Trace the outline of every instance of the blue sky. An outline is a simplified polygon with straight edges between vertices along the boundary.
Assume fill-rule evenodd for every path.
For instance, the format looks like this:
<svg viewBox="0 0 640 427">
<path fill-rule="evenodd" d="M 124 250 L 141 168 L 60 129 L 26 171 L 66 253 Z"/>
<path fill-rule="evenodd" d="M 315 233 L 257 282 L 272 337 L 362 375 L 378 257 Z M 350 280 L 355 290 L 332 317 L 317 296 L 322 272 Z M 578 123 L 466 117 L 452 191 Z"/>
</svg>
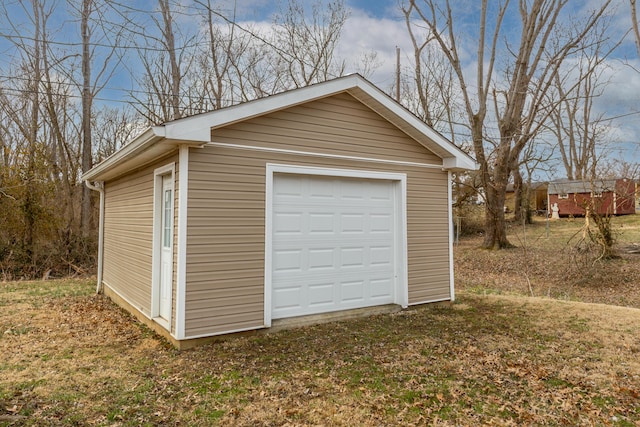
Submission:
<svg viewBox="0 0 640 427">
<path fill-rule="evenodd" d="M 377 18 L 389 17 L 396 13 L 398 9 L 398 0 L 349 0 L 348 3 L 352 8 L 362 10 Z"/>
</svg>

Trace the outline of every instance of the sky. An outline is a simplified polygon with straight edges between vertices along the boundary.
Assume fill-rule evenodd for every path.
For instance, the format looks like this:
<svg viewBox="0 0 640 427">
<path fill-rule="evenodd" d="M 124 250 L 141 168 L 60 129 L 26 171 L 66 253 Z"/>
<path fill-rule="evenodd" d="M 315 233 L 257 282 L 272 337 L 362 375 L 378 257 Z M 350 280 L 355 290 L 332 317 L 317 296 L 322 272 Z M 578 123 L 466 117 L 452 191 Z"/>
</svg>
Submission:
<svg viewBox="0 0 640 427">
<path fill-rule="evenodd" d="M 345 0 L 351 13 L 343 29 L 337 54 L 346 60 L 347 72 L 358 71 L 358 62 L 363 55 L 375 52 L 377 67 L 367 78 L 383 90 L 389 92 L 395 81 L 396 59 L 396 47 L 400 48 L 401 66 L 409 66 L 412 61 L 413 50 L 399 6 L 400 0 Z M 616 155 L 636 162 L 640 161 L 640 62 L 631 38 L 627 38 L 608 61 L 610 66 L 605 73 L 610 82 L 602 96 L 597 99 L 595 104 L 598 111 L 608 117 L 621 117 L 612 123 L 609 133 L 611 139 L 616 141 Z M 277 2 L 272 0 L 237 0 L 235 4 L 238 20 L 269 27 Z M 99 97 L 119 103 L 129 100 L 126 94 L 132 83 L 116 72 Z M 630 26 L 627 0 L 613 0 L 618 3 L 618 8 L 613 17 L 613 27 L 621 36 Z M 154 0 L 136 0 L 131 3 L 145 10 L 153 10 L 158 3 Z M 575 7 L 601 4 L 602 0 L 587 0 L 569 3 Z M 3 62 L 9 58 L 0 39 L 0 71 L 4 68 Z M 217 1 L 231 13 L 234 3 L 230 0 Z M 456 0 L 456 2 L 466 2 L 470 7 L 477 6 L 477 0 Z M 74 18 L 53 13 L 56 20 L 70 20 Z M 8 23 L 0 21 L 0 31 L 6 32 Z M 73 34 L 58 34 L 63 38 L 74 38 Z M 11 17 L 18 23 L 22 17 L 17 14 Z M 49 0 L 64 5 L 66 0 Z M 15 4 L 15 0 L 7 0 L 6 5 Z"/>
</svg>

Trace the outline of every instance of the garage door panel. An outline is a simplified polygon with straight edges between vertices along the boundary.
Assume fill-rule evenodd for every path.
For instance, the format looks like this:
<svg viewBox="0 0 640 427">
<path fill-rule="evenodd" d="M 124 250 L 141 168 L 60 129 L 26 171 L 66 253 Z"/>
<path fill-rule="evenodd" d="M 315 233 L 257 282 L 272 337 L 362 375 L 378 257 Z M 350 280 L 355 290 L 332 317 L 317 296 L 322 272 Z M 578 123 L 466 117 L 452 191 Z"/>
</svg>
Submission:
<svg viewBox="0 0 640 427">
<path fill-rule="evenodd" d="M 321 278 L 301 286 L 299 280 L 282 282 L 273 291 L 274 304 L 273 309 L 275 319 L 289 315 L 301 315 L 300 313 L 334 311 L 373 305 L 393 303 L 393 277 L 383 276 L 364 280 L 360 274 L 345 277 L 341 280 L 336 280 L 332 277 Z"/>
<path fill-rule="evenodd" d="M 396 231 L 394 183 L 389 181 L 283 174 L 274 176 L 272 250 L 272 319 L 356 308 L 395 302 L 395 245 Z"/>
<path fill-rule="evenodd" d="M 324 235 L 320 234 L 311 236 L 309 235 L 296 235 L 293 233 L 273 233 L 274 240 L 273 247 L 275 250 L 284 249 L 296 249 L 305 248 L 320 249 L 332 247 L 339 248 L 343 247 L 364 246 L 368 247 L 393 246 L 390 241 L 393 237 L 394 233 L 379 233 L 375 235 L 370 234 L 365 238 L 361 235 L 356 234 L 330 235 L 326 234 Z"/>
<path fill-rule="evenodd" d="M 370 229 L 371 233 L 392 233 L 393 229 L 392 213 L 381 213 L 379 214 L 371 214 L 369 218 L 370 218 Z"/>
<path fill-rule="evenodd" d="M 388 184 L 384 190 L 385 191 L 378 191 L 374 193 L 371 194 L 370 199 L 371 201 L 378 202 L 385 202 L 392 201 L 393 199 L 393 186 L 390 182 L 389 186 Z"/>
<path fill-rule="evenodd" d="M 357 180 L 345 180 L 340 182 L 339 189 L 340 187 L 340 195 L 341 199 L 348 200 L 363 200 L 365 197 L 364 185 L 363 181 Z"/>
<path fill-rule="evenodd" d="M 292 286 L 290 287 L 280 287 L 274 290 L 274 299 L 277 299 L 278 303 L 278 310 L 282 310 L 301 309 L 303 301 L 302 288 L 298 286 Z"/>
<path fill-rule="evenodd" d="M 364 280 L 351 280 L 349 281 L 342 281 L 340 284 L 340 302 L 343 303 L 364 302 L 364 290 L 365 284 Z"/>
<path fill-rule="evenodd" d="M 334 282 L 326 282 L 324 283 L 320 283 L 310 284 L 308 288 L 308 296 L 309 306 L 317 308 L 325 306 L 324 307 L 333 305 L 335 300 L 334 289 Z"/>
<path fill-rule="evenodd" d="M 345 213 L 340 215 L 340 233 L 343 234 L 352 233 L 356 233 L 363 234 L 365 231 L 365 215 L 358 213 L 359 214 L 351 213 Z"/>
<path fill-rule="evenodd" d="M 304 212 L 276 212 L 274 215 L 274 232 L 278 234 L 296 234 L 300 235 L 303 231 Z"/>
<path fill-rule="evenodd" d="M 278 186 L 274 190 L 274 197 L 280 199 L 302 199 L 303 195 L 303 181 L 294 179 L 288 179 L 279 179 Z"/>
<path fill-rule="evenodd" d="M 274 273 L 296 272 L 301 272 L 303 267 L 302 261 L 303 251 L 301 250 L 275 250 L 274 253 L 274 262 L 273 269 Z"/>
<path fill-rule="evenodd" d="M 339 268 L 365 268 L 365 263 L 364 254 L 365 248 L 361 247 L 347 247 L 341 248 L 340 252 L 340 261 Z"/>
<path fill-rule="evenodd" d="M 310 248 L 308 251 L 308 267 L 309 271 L 316 271 L 334 269 L 335 267 L 335 256 L 336 248 Z"/>
<path fill-rule="evenodd" d="M 332 212 L 313 212 L 308 214 L 308 218 L 309 222 L 308 229 L 309 234 L 313 235 L 318 234 L 334 234 L 336 230 L 336 224 L 337 215 Z"/>
<path fill-rule="evenodd" d="M 393 290 L 393 283 L 391 278 L 380 278 L 376 279 L 371 279 L 370 281 L 371 299 L 388 301 L 393 299 L 392 288 Z"/>
<path fill-rule="evenodd" d="M 393 248 L 387 244 L 383 246 L 371 246 L 369 250 L 370 259 L 369 266 L 384 267 L 391 267 L 392 253 Z"/>
<path fill-rule="evenodd" d="M 309 193 L 309 199 L 313 201 L 322 200 L 320 201 L 334 200 L 336 199 L 335 182 L 334 180 L 320 179 L 316 179 L 314 180 L 306 181 L 308 185 Z"/>
</svg>

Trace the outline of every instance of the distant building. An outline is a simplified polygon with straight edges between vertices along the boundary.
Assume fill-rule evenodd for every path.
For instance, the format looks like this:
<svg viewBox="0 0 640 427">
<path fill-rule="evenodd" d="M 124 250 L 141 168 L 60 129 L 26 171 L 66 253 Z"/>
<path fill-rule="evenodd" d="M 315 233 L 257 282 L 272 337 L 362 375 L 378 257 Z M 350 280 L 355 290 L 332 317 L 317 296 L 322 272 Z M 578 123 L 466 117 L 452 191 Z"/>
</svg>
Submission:
<svg viewBox="0 0 640 427">
<path fill-rule="evenodd" d="M 529 206 L 531 210 L 544 214 L 547 210 L 547 182 L 534 182 L 530 184 L 529 191 Z M 515 199 L 514 184 L 508 184 L 506 189 L 505 206 L 505 210 L 512 213 L 515 209 Z M 526 183 L 525 187 L 522 191 L 526 191 Z"/>
<path fill-rule="evenodd" d="M 636 184 L 633 180 L 626 178 L 606 179 L 591 181 L 585 180 L 579 181 L 565 179 L 548 182 L 548 206 L 552 206 L 555 202 L 559 205 L 559 216 L 585 216 L 586 207 L 590 205 L 602 215 L 617 215 L 634 214 L 636 210 Z"/>
</svg>

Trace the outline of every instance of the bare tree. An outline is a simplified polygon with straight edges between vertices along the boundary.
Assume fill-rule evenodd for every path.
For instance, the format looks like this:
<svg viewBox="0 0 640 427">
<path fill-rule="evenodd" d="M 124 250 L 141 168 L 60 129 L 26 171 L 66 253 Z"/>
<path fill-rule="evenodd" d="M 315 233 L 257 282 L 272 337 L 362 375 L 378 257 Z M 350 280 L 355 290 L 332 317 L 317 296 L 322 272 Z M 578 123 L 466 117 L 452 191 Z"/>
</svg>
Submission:
<svg viewBox="0 0 640 427">
<path fill-rule="evenodd" d="M 92 121 L 94 112 L 94 100 L 109 81 L 120 62 L 118 54 L 118 47 L 122 33 L 122 28 L 115 24 L 106 22 L 106 18 L 110 5 L 100 0 L 69 0 L 67 4 L 71 13 L 77 18 L 81 47 L 80 52 L 57 52 L 54 57 L 55 66 L 52 67 L 58 75 L 62 75 L 74 82 L 80 92 L 81 104 L 81 111 L 78 130 L 81 142 L 80 147 L 81 171 L 86 173 L 93 165 Z M 89 237 L 93 228 L 92 220 L 93 216 L 93 208 L 90 189 L 83 185 L 80 191 L 81 196 L 80 205 L 80 231 L 84 238 Z M 61 59 L 66 58 L 79 58 L 79 66 L 73 67 L 65 64 Z M 74 183 L 78 176 L 72 174 Z M 54 124 L 54 129 L 59 127 Z"/>
<path fill-rule="evenodd" d="M 577 89 L 582 93 L 576 93 L 571 96 L 565 93 L 558 82 L 559 93 L 563 100 L 561 104 L 552 116 L 553 124 L 561 159 L 568 179 L 574 180 L 594 179 L 598 157 L 597 148 L 603 148 L 606 121 L 602 112 L 594 117 L 593 106 L 594 96 L 598 95 L 594 91 L 599 90 L 593 77 L 583 81 Z"/>
<path fill-rule="evenodd" d="M 558 100 L 550 117 L 550 129 L 554 134 L 567 178 L 571 180 L 587 180 L 595 178 L 597 163 L 607 152 L 606 132 L 611 120 L 605 118 L 604 113 L 595 113 L 594 102 L 603 93 L 608 81 L 603 79 L 603 74 L 607 67 L 605 60 L 612 50 L 605 51 L 605 27 L 592 39 L 585 41 L 585 48 L 577 58 L 564 76 L 556 75 L 550 97 Z"/>
<path fill-rule="evenodd" d="M 21 248 L 13 247 L 9 253 L 24 253 L 18 273 L 24 275 L 42 274 L 51 268 L 62 269 L 66 266 L 90 263 L 93 252 L 90 247 L 91 219 L 93 212 L 89 196 L 82 200 L 83 186 L 78 180 L 83 168 L 83 153 L 85 170 L 91 166 L 92 152 L 91 126 L 87 126 L 86 120 L 92 120 L 92 101 L 105 83 L 114 67 L 110 60 L 115 44 L 109 49 L 101 48 L 100 55 L 95 54 L 98 45 L 109 46 L 106 34 L 102 30 L 103 38 L 96 39 L 95 29 L 104 30 L 96 18 L 103 18 L 97 0 L 84 0 L 75 3 L 65 2 L 67 12 L 77 12 L 77 20 L 58 21 L 60 2 L 53 0 L 25 0 L 2 4 L 0 17 L 6 29 L 3 35 L 12 45 L 11 54 L 17 59 L 2 73 L 9 77 L 2 85 L 4 90 L 0 94 L 0 127 L 3 133 L 2 145 L 9 148 L 13 155 L 3 157 L 3 164 L 12 172 L 10 189 L 5 194 L 16 202 L 11 205 L 20 211 L 22 218 L 13 229 L 3 230 L 3 237 L 10 236 L 9 241 L 22 242 Z M 73 44 L 56 40 L 54 35 L 68 32 L 77 21 L 79 30 L 81 51 Z M 93 74 L 91 67 L 98 59 L 104 61 Z M 15 15 L 24 16 L 24 20 L 15 20 Z M 55 23 L 58 27 L 51 29 L 48 23 Z M 22 12 L 16 15 L 16 7 Z"/>
<path fill-rule="evenodd" d="M 225 16 L 211 0 L 195 0 L 203 19 L 206 36 L 202 38 L 201 49 L 197 66 L 204 84 L 201 91 L 201 109 L 218 109 L 232 104 L 257 98 L 274 93 L 264 83 L 269 80 L 260 69 L 264 69 L 268 55 L 263 41 L 256 37 L 257 32 L 253 28 L 246 26 L 241 27 L 236 21 L 235 3 L 231 16 Z"/>
<path fill-rule="evenodd" d="M 640 29 L 638 20 L 637 5 L 637 0 L 629 0 L 630 6 L 631 15 L 632 23 L 632 30 L 635 38 L 636 48 L 638 54 L 640 57 Z"/>
<path fill-rule="evenodd" d="M 460 126 L 464 118 L 464 112 L 460 110 L 458 103 L 453 101 L 460 98 L 455 81 L 455 72 L 450 62 L 438 46 L 433 43 L 435 39 L 428 34 L 424 34 L 424 28 L 418 28 L 419 33 L 417 34 L 412 22 L 412 15 L 410 10 L 404 9 L 405 22 L 413 47 L 413 61 L 412 76 L 405 80 L 403 91 L 402 102 L 428 125 L 446 134 L 452 142 L 456 144 L 456 126 Z"/>
<path fill-rule="evenodd" d="M 82 0 L 81 13 L 82 67 L 82 171 L 86 172 L 92 168 L 92 131 L 91 126 L 92 106 L 94 94 L 92 91 L 91 70 L 91 35 L 89 23 L 94 7 L 94 0 Z M 83 186 L 82 191 L 80 224 L 82 233 L 85 237 L 89 235 L 91 228 L 92 207 L 91 200 L 91 191 L 87 186 Z"/>
<path fill-rule="evenodd" d="M 194 108 L 188 93 L 190 83 L 186 74 L 194 71 L 192 67 L 197 56 L 194 48 L 198 43 L 197 35 L 190 36 L 183 32 L 180 26 L 175 25 L 174 11 L 169 0 L 158 0 L 158 6 L 159 10 L 155 13 L 149 14 L 142 11 L 143 19 L 150 18 L 154 24 L 155 28 L 150 27 L 146 22 L 137 22 L 131 16 L 127 16 L 127 27 L 131 38 L 137 41 L 139 56 L 144 72 L 138 80 L 141 87 L 141 91 L 133 91 L 129 94 L 133 99 L 133 106 L 151 125 L 177 119 L 199 112 L 197 102 Z"/>
<path fill-rule="evenodd" d="M 89 25 L 89 21 L 93 10 L 94 4 L 93 0 L 82 0 L 81 18 L 82 62 L 82 168 L 83 173 L 92 168 L 92 140 L 91 123 L 93 95 L 91 91 L 91 60 L 90 51 L 91 35 Z M 81 213 L 80 220 L 82 233 L 87 237 L 91 229 L 91 191 L 87 186 L 83 186 L 81 204 Z"/>
<path fill-rule="evenodd" d="M 517 165 L 522 151 L 534 134 L 526 131 L 542 107 L 540 103 L 564 61 L 576 51 L 578 42 L 586 36 L 604 13 L 611 1 L 605 2 L 581 22 L 579 27 L 560 27 L 559 18 L 568 2 L 567 0 L 522 0 L 518 1 L 519 23 L 509 22 L 508 29 L 505 23 L 510 4 L 508 0 L 496 5 L 486 0 L 481 1 L 479 10 L 473 12 L 477 17 L 477 31 L 475 85 L 470 84 L 462 54 L 462 48 L 456 25 L 461 25 L 462 18 L 447 0 L 444 5 L 434 0 L 424 0 L 424 6 L 418 6 L 417 1 L 411 0 L 404 10 L 422 25 L 426 25 L 429 35 L 440 48 L 454 69 L 471 133 L 475 155 L 480 167 L 480 175 L 486 198 L 485 211 L 485 238 L 482 247 L 498 249 L 512 246 L 507 239 L 504 209 L 506 187 L 513 168 Z M 495 114 L 498 134 L 493 140 L 486 134 L 487 116 L 492 110 Z M 506 39 L 503 50 L 498 44 Z M 505 33 L 510 29 L 513 33 L 507 38 Z"/>
<path fill-rule="evenodd" d="M 366 78 L 370 78 L 371 76 L 383 63 L 378 57 L 378 52 L 374 50 L 370 50 L 362 53 L 354 65 L 356 69 L 359 74 Z"/>
<path fill-rule="evenodd" d="M 275 19 L 275 36 L 272 44 L 275 48 L 275 63 L 273 68 L 282 74 L 282 89 L 298 88 L 340 76 L 344 73 L 345 66 L 344 61 L 336 59 L 335 50 L 348 14 L 344 0 L 333 0 L 326 2 L 319 0 L 312 4 L 310 15 L 304 8 L 302 2 L 294 0 L 289 0 L 286 7 Z"/>
<path fill-rule="evenodd" d="M 130 108 L 118 108 L 105 106 L 93 115 L 94 143 L 94 158 L 98 163 L 114 153 L 128 142 L 145 129 L 146 125 L 140 122 L 139 119 Z"/>
<path fill-rule="evenodd" d="M 9 234 L 18 242 L 12 250 L 16 251 L 27 275 L 40 268 L 38 262 L 48 255 L 42 247 L 51 236 L 56 225 L 51 215 L 57 199 L 51 179 L 51 155 L 56 152 L 56 145 L 51 142 L 60 136 L 50 131 L 51 117 L 42 100 L 55 88 L 49 80 L 49 65 L 46 59 L 49 46 L 48 22 L 55 7 L 41 0 L 20 1 L 11 6 L 20 8 L 27 18 L 27 22 L 17 23 L 11 20 L 9 11 L 4 4 L 0 16 L 8 29 L 4 36 L 11 44 L 18 59 L 12 68 L 6 71 L 10 74 L 0 98 L 0 109 L 4 118 L 2 125 L 4 147 L 9 147 L 16 152 L 11 158 L 5 154 L 3 157 L 11 173 L 3 174 L 10 183 L 7 195 L 14 200 L 15 215 L 21 217 L 13 229 L 2 231 Z M 57 105 L 57 100 L 52 101 Z"/>
<path fill-rule="evenodd" d="M 178 63 L 178 56 L 175 43 L 175 33 L 173 21 L 173 16 L 170 7 L 169 0 L 158 0 L 162 18 L 162 25 L 160 25 L 163 43 L 165 48 L 169 63 L 170 89 L 169 103 L 172 109 L 172 119 L 178 119 L 182 117 L 182 112 L 180 106 L 182 71 Z"/>
</svg>

